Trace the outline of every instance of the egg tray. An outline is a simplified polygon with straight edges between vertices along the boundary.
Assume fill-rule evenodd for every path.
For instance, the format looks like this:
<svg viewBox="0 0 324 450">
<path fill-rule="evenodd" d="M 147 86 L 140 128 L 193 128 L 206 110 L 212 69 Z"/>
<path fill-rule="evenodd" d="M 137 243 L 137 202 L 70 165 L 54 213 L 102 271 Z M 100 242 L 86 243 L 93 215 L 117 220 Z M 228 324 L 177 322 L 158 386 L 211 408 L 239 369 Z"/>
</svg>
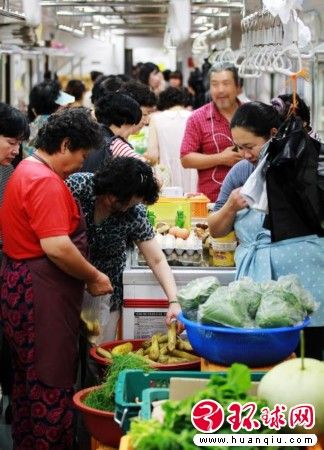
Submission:
<svg viewBox="0 0 324 450">
<path fill-rule="evenodd" d="M 179 249 L 173 249 L 171 252 L 163 250 L 163 251 L 170 266 L 188 266 L 201 267 L 203 260 L 202 253 L 202 249 L 196 250 L 181 250 L 181 254 L 179 254 Z M 147 266 L 146 260 L 142 254 L 138 252 L 138 257 L 137 261 L 138 265 L 143 266 Z"/>
</svg>

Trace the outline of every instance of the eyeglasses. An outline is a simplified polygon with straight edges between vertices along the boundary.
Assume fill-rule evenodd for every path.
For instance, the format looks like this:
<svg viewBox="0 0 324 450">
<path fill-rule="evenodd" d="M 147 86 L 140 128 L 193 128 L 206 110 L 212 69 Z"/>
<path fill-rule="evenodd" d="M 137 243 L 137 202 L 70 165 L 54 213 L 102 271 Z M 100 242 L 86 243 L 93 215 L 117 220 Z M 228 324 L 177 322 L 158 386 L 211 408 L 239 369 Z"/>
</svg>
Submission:
<svg viewBox="0 0 324 450">
<path fill-rule="evenodd" d="M 241 146 L 237 144 L 235 144 L 235 146 L 233 150 L 234 151 L 239 152 L 237 151 L 242 151 L 251 152 L 257 149 L 261 148 L 266 144 L 264 143 L 259 143 L 261 144 L 257 144 L 251 147 L 248 147 L 243 145 Z"/>
</svg>

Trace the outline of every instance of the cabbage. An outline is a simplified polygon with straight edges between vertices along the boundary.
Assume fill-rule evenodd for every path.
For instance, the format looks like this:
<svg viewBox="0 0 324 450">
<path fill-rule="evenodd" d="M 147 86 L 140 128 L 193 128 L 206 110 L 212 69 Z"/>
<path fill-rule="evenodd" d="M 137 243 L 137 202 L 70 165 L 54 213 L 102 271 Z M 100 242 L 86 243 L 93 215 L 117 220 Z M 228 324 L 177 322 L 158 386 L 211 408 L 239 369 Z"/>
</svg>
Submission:
<svg viewBox="0 0 324 450">
<path fill-rule="evenodd" d="M 184 316 L 190 320 L 196 320 L 197 316 L 198 306 L 206 301 L 211 294 L 220 286 L 219 280 L 215 277 L 205 277 L 191 280 L 188 284 L 178 291 L 177 295 L 177 299 L 181 306 Z"/>
</svg>

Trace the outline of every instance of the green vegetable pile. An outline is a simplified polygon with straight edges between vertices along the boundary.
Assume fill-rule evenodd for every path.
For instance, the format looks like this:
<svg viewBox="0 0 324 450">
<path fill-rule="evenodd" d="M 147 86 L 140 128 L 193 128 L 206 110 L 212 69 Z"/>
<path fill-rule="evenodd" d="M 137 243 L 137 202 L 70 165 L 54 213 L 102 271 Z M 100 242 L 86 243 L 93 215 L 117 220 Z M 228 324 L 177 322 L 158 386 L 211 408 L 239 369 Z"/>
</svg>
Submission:
<svg viewBox="0 0 324 450">
<path fill-rule="evenodd" d="M 214 324 L 220 324 L 226 326 L 244 328 L 269 328 L 293 326 L 303 321 L 306 317 L 316 310 L 317 306 L 311 294 L 303 288 L 298 278 L 293 275 L 279 277 L 278 281 L 271 281 L 264 283 L 255 283 L 251 279 L 247 278 L 232 282 L 227 286 L 222 286 L 215 289 L 205 302 L 199 305 L 197 318 L 201 323 Z M 192 303 L 196 304 L 195 298 Z"/>
<path fill-rule="evenodd" d="M 204 399 L 213 399 L 219 402 L 223 406 L 226 418 L 228 415 L 227 408 L 234 400 L 243 404 L 250 401 L 255 401 L 257 405 L 258 411 L 253 418 L 259 419 L 260 409 L 266 405 L 265 401 L 258 398 L 247 393 L 251 387 L 251 377 L 250 372 L 247 366 L 235 363 L 231 367 L 226 376 L 215 373 L 211 378 L 205 389 L 201 390 L 193 396 L 181 401 L 168 401 L 163 404 L 165 415 L 163 425 L 153 419 L 146 421 L 137 418 L 132 420 L 129 434 L 134 450 L 196 450 L 197 448 L 193 442 L 193 436 L 198 433 L 191 424 L 191 410 L 195 403 Z M 221 429 L 217 431 L 217 434 L 233 434 L 229 424 L 225 421 Z M 261 425 L 261 429 L 248 432 L 250 433 L 274 434 L 274 430 L 270 430 Z M 228 450 L 236 447 L 214 447 L 203 447 L 209 449 L 217 449 Z M 244 447 L 253 450 L 259 447 Z M 239 433 L 247 433 L 242 429 Z M 267 447 L 274 449 L 275 447 Z"/>
<path fill-rule="evenodd" d="M 115 389 L 118 377 L 120 372 L 125 369 L 141 369 L 146 371 L 151 370 L 147 361 L 142 357 L 132 353 L 124 355 L 119 355 L 113 356 L 111 366 L 109 367 L 105 376 L 104 383 L 97 389 L 90 392 L 83 401 L 88 406 L 95 409 L 112 412 L 115 410 Z"/>
<path fill-rule="evenodd" d="M 188 283 L 188 284 L 178 291 L 177 298 L 181 306 L 183 314 L 187 319 L 195 321 L 197 318 L 197 314 L 199 305 L 203 304 L 209 297 L 220 285 L 219 280 L 215 277 L 209 276 L 211 277 L 204 277 L 193 280 Z"/>
</svg>

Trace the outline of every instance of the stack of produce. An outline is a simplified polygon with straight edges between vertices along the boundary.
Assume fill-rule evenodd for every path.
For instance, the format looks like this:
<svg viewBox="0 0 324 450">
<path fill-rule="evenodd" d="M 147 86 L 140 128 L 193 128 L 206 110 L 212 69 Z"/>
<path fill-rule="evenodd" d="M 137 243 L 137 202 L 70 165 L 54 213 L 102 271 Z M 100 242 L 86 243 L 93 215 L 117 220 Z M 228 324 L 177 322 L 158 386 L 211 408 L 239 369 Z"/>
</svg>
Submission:
<svg viewBox="0 0 324 450">
<path fill-rule="evenodd" d="M 271 281 L 263 283 L 257 283 L 248 278 L 235 281 L 226 286 L 221 286 L 217 279 L 212 277 L 200 278 L 191 282 L 178 292 L 178 299 L 182 307 L 185 318 L 205 324 L 214 324 L 240 328 L 265 328 L 288 327 L 299 324 L 308 316 L 316 310 L 317 305 L 310 293 L 304 289 L 296 276 L 290 275 L 281 277 L 276 281 Z"/>
<path fill-rule="evenodd" d="M 149 339 L 144 341 L 139 348 L 135 350 L 132 342 L 126 342 L 116 346 L 110 351 L 99 346 L 95 349 L 98 355 L 107 359 L 107 363 L 111 362 L 115 356 L 133 354 L 144 358 L 152 366 L 158 366 L 158 364 L 169 365 L 190 362 L 198 362 L 200 361 L 199 357 L 193 354 L 193 350 L 188 340 L 180 338 L 176 333 L 176 322 L 172 322 L 168 330 L 167 334 L 158 333 L 154 335 Z"/>
<path fill-rule="evenodd" d="M 162 425 L 159 421 L 153 419 L 146 421 L 139 419 L 133 419 L 129 435 L 131 440 L 133 450 L 162 450 L 166 449 L 179 450 L 194 450 L 197 448 L 193 442 L 193 437 L 198 432 L 194 428 L 191 422 L 191 411 L 193 406 L 199 401 L 205 399 L 212 399 L 218 401 L 224 409 L 225 414 L 225 421 L 222 427 L 217 433 L 220 434 L 233 434 L 231 430 L 230 425 L 226 420 L 229 413 L 226 408 L 233 402 L 240 402 L 242 405 L 248 402 L 256 402 L 257 412 L 254 418 L 259 419 L 260 409 L 267 405 L 266 401 L 260 399 L 248 393 L 251 387 L 251 375 L 249 370 L 246 366 L 239 364 L 233 364 L 225 376 L 216 373 L 212 375 L 210 380 L 206 387 L 187 399 L 179 401 L 167 401 L 161 406 L 165 412 Z M 261 425 L 260 429 L 251 431 L 250 433 L 265 434 L 269 434 L 269 429 Z M 222 447 L 222 449 L 229 449 L 229 447 Z M 204 447 L 212 449 L 216 447 Z M 260 447 L 253 447 L 254 450 Z M 271 433 L 276 433 L 272 429 Z"/>
</svg>

